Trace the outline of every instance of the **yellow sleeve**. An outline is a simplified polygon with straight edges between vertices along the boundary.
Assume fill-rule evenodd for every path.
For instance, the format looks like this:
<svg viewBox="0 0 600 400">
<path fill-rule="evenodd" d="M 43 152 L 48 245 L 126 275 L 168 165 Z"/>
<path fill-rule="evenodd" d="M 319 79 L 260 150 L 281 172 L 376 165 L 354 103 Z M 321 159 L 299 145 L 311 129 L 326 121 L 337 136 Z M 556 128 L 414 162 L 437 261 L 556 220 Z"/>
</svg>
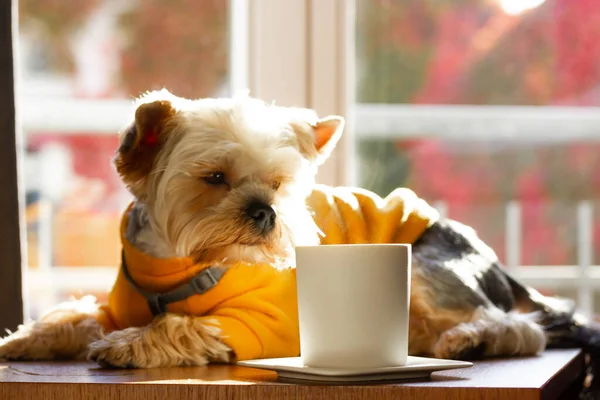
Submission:
<svg viewBox="0 0 600 400">
<path fill-rule="evenodd" d="M 222 281 L 222 289 L 229 288 L 229 294 L 223 292 L 220 296 L 223 300 L 201 317 L 209 323 L 214 322 L 220 327 L 222 340 L 234 351 L 236 360 L 243 360 L 261 358 L 291 357 L 299 355 L 299 333 L 297 309 L 295 271 L 291 269 L 279 270 L 267 265 L 238 266 L 224 274 L 229 281 L 233 280 L 251 285 L 242 291 Z M 203 296 L 198 296 L 199 301 Z"/>
</svg>

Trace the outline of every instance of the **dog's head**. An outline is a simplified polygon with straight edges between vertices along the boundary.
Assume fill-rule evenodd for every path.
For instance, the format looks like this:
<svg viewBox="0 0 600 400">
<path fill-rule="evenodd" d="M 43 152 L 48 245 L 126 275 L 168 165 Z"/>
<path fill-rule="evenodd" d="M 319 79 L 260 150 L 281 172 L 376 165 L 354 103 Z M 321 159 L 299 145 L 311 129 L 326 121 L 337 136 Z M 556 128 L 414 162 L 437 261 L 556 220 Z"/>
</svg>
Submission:
<svg viewBox="0 0 600 400">
<path fill-rule="evenodd" d="M 149 93 L 138 100 L 135 120 L 122 135 L 115 160 L 117 171 L 133 195 L 145 206 L 152 228 L 172 249 L 174 254 L 201 260 L 222 259 L 273 262 L 291 257 L 294 244 L 318 243 L 317 230 L 305 206 L 305 200 L 312 190 L 317 166 L 325 160 L 339 139 L 344 123 L 341 117 L 330 117 L 320 120 L 309 110 L 271 106 L 247 96 L 237 96 L 233 98 L 188 100 L 179 98 L 164 90 Z"/>
</svg>

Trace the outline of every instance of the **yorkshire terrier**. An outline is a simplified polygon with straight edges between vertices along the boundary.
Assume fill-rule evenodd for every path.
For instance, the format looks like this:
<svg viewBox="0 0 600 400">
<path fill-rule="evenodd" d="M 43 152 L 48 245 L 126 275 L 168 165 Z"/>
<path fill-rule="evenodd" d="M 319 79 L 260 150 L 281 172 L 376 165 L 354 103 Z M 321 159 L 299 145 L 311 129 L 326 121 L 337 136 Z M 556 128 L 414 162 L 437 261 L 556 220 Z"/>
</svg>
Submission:
<svg viewBox="0 0 600 400">
<path fill-rule="evenodd" d="M 90 297 L 62 304 L 37 321 L 28 323 L 0 341 L 0 358 L 8 360 L 41 360 L 87 357 L 105 366 L 146 368 L 226 362 L 252 358 L 298 356 L 299 346 L 294 261 L 294 246 L 339 243 L 411 243 L 413 254 L 409 354 L 469 360 L 479 357 L 536 355 L 548 346 L 588 345 L 594 333 L 568 300 L 545 297 L 506 274 L 493 250 L 483 243 L 472 229 L 457 222 L 440 218 L 436 211 L 408 189 L 399 189 L 384 199 L 362 189 L 328 187 L 314 184 L 317 167 L 329 156 L 340 137 L 344 123 L 341 117 L 318 118 L 311 110 L 277 107 L 243 95 L 225 99 L 183 100 L 164 90 L 149 93 L 138 100 L 134 120 L 122 133 L 113 164 L 135 200 L 124 214 L 121 231 L 123 261 L 107 305 L 99 305 Z"/>
</svg>

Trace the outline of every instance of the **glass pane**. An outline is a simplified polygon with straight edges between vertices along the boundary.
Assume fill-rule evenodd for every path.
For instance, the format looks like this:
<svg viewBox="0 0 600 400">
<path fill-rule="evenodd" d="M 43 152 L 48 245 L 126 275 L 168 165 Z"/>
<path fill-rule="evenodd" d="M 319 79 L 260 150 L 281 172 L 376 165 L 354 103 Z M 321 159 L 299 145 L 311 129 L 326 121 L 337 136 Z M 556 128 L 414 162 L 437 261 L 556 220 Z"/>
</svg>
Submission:
<svg viewBox="0 0 600 400">
<path fill-rule="evenodd" d="M 593 0 L 407 0 L 400 1 L 378 0 L 357 0 L 357 47 L 358 69 L 357 96 L 359 102 L 376 103 L 449 104 L 521 105 L 600 105 L 600 93 L 596 88 L 600 75 L 600 46 L 595 39 L 600 35 L 600 4 Z"/>
<path fill-rule="evenodd" d="M 130 199 L 112 168 L 111 160 L 117 145 L 117 132 L 127 121 L 131 99 L 150 89 L 166 88 L 177 95 L 188 97 L 228 95 L 228 2 L 211 0 L 146 0 L 138 2 L 107 0 L 62 1 L 46 0 L 19 0 L 20 97 L 27 148 L 26 158 L 27 226 L 31 316 L 36 317 L 39 310 L 73 295 L 92 292 L 101 298 L 112 283 L 119 260 L 119 218 Z"/>
<path fill-rule="evenodd" d="M 592 248 L 600 248 L 600 173 L 600 90 L 600 48 L 596 39 L 600 33 L 600 3 L 595 1 L 545 0 L 530 1 L 518 0 L 409 0 L 403 1 L 357 0 L 356 49 L 357 80 L 356 85 L 356 132 L 360 184 L 384 196 L 397 186 L 408 186 L 428 201 L 442 205 L 448 216 L 472 225 L 505 261 L 508 244 L 516 239 L 506 232 L 511 223 L 506 211 L 508 202 L 515 201 L 519 211 L 519 264 L 533 266 L 578 264 L 578 247 L 582 241 L 593 240 Z M 593 203 L 593 239 L 581 236 L 578 219 L 581 202 L 588 200 Z"/>
</svg>

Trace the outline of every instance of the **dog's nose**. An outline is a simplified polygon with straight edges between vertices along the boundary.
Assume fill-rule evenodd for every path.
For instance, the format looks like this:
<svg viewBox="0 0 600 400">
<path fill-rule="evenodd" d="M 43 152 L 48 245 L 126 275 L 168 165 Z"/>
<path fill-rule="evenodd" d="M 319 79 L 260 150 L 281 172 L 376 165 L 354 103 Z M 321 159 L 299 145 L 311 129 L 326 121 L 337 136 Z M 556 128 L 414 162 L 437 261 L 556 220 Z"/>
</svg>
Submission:
<svg viewBox="0 0 600 400">
<path fill-rule="evenodd" d="M 276 214 L 272 207 L 264 203 L 260 202 L 254 202 L 249 204 L 245 211 L 247 216 L 253 221 L 254 225 L 259 232 L 263 234 L 266 234 L 272 231 L 275 225 Z"/>
</svg>

